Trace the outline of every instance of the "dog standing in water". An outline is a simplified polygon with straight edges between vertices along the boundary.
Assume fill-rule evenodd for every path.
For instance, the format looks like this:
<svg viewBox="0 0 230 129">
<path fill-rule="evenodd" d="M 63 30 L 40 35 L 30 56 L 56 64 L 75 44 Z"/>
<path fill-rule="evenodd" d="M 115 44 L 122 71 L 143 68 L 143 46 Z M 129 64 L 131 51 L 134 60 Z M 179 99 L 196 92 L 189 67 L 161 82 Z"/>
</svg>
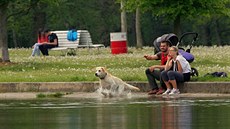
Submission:
<svg viewBox="0 0 230 129">
<path fill-rule="evenodd" d="M 121 96 L 125 89 L 126 89 L 138 91 L 141 90 L 137 87 L 133 86 L 129 84 L 128 84 L 119 78 L 112 75 L 108 73 L 104 67 L 97 67 L 96 70 L 95 76 L 99 78 L 100 80 L 100 86 L 99 90 L 101 91 L 98 91 L 106 97 L 110 97 L 118 95 L 119 96 L 120 94 Z M 106 89 L 108 90 L 105 90 Z"/>
</svg>

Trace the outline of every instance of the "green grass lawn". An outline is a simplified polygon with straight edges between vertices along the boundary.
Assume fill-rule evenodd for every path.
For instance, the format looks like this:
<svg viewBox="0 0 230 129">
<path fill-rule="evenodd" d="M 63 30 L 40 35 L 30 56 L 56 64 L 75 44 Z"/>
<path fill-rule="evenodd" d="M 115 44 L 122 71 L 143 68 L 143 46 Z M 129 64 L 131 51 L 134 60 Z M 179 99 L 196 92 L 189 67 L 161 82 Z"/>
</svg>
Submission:
<svg viewBox="0 0 230 129">
<path fill-rule="evenodd" d="M 95 67 L 102 66 L 106 67 L 109 72 L 114 75 L 126 81 L 147 81 L 145 74 L 145 69 L 152 65 L 161 63 L 158 61 L 148 61 L 143 58 L 143 54 L 153 54 L 153 47 L 146 47 L 143 49 L 128 48 L 128 53 L 126 54 L 112 55 L 109 48 L 102 48 L 99 53 L 96 49 L 87 50 L 89 49 L 77 49 L 77 56 L 61 56 L 63 55 L 61 51 L 50 51 L 50 56 L 46 57 L 30 57 L 32 49 L 9 49 L 11 64 L 1 64 L 0 71 L 1 77 L 0 82 L 65 82 L 88 81 L 99 81 L 94 75 L 95 71 Z M 190 65 L 195 68 L 199 71 L 200 76 L 191 79 L 194 81 L 230 81 L 230 78 L 223 78 L 203 77 L 204 74 L 217 71 L 224 71 L 230 74 L 230 46 L 223 47 L 196 47 L 192 48 L 192 53 L 195 57 L 195 61 Z"/>
</svg>

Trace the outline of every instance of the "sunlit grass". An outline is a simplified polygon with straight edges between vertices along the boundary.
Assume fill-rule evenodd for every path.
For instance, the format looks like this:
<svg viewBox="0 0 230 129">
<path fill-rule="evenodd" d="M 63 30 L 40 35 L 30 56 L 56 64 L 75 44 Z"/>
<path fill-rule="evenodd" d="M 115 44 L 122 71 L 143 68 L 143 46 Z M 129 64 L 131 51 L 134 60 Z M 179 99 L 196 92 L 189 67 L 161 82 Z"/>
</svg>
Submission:
<svg viewBox="0 0 230 129">
<path fill-rule="evenodd" d="M 0 82 L 63 82 L 86 81 L 99 81 L 94 75 L 95 71 L 95 67 L 102 66 L 106 67 L 109 72 L 116 76 L 117 76 L 126 81 L 147 81 L 145 74 L 145 69 L 150 66 L 155 64 L 159 64 L 159 61 L 148 61 L 143 58 L 143 54 L 153 54 L 153 48 L 149 47 L 142 49 L 128 48 L 128 53 L 126 54 L 112 55 L 109 48 L 102 48 L 98 53 L 98 49 L 77 49 L 77 56 L 61 56 L 64 54 L 60 51 L 50 51 L 50 56 L 46 57 L 36 57 L 30 58 L 31 53 L 31 49 L 9 49 L 10 59 L 13 64 L 9 65 L 1 65 L 0 70 L 1 77 Z M 197 78 L 193 78 L 193 80 L 204 81 L 230 81 L 229 78 L 216 79 L 208 78 L 203 77 L 204 74 L 213 72 L 218 71 L 222 71 L 230 73 L 230 51 L 229 53 L 230 47 L 226 46 L 224 47 L 193 47 L 191 51 L 194 55 L 195 59 L 191 66 L 198 69 L 200 76 Z"/>
</svg>

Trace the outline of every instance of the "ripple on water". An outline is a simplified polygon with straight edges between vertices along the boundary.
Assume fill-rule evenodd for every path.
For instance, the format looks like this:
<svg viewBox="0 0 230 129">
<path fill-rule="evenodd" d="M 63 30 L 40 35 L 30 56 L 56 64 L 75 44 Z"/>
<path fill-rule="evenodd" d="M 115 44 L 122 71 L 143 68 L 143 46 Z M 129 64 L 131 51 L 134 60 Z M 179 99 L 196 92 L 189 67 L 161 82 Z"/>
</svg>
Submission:
<svg viewBox="0 0 230 129">
<path fill-rule="evenodd" d="M 117 107 L 129 105 L 145 105 L 150 107 L 155 106 L 182 106 L 180 107 L 189 106 L 201 106 L 205 107 L 220 106 L 230 106 L 230 100 L 227 98 L 177 98 L 173 98 L 151 97 L 146 97 L 146 95 L 141 94 L 137 95 L 132 93 L 132 97 L 122 97 L 106 98 L 95 96 L 95 98 L 64 98 L 58 99 L 44 100 L 40 99 L 30 100 L 1 100 L 0 103 L 0 108 L 9 108 L 7 109 L 16 108 L 42 108 L 40 109 L 49 108 L 60 109 L 67 108 L 77 108 L 92 107 L 115 106 Z"/>
</svg>

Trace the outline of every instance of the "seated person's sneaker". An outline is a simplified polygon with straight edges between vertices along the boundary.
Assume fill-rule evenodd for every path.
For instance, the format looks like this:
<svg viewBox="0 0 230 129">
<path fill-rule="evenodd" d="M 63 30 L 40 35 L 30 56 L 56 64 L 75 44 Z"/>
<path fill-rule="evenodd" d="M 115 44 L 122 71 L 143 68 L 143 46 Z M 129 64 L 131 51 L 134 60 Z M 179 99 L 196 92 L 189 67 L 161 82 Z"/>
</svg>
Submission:
<svg viewBox="0 0 230 129">
<path fill-rule="evenodd" d="M 163 88 L 160 88 L 156 94 L 157 95 L 163 94 L 165 91 Z"/>
<path fill-rule="evenodd" d="M 180 93 L 179 89 L 174 89 L 174 87 L 172 91 L 171 89 L 171 93 L 170 91 L 169 95 L 180 94 Z"/>
<path fill-rule="evenodd" d="M 171 91 L 171 89 L 167 89 L 162 95 L 166 95 L 170 93 Z"/>
<path fill-rule="evenodd" d="M 150 91 L 149 90 L 148 95 L 155 94 L 158 92 L 158 89 L 154 89 Z"/>
</svg>

